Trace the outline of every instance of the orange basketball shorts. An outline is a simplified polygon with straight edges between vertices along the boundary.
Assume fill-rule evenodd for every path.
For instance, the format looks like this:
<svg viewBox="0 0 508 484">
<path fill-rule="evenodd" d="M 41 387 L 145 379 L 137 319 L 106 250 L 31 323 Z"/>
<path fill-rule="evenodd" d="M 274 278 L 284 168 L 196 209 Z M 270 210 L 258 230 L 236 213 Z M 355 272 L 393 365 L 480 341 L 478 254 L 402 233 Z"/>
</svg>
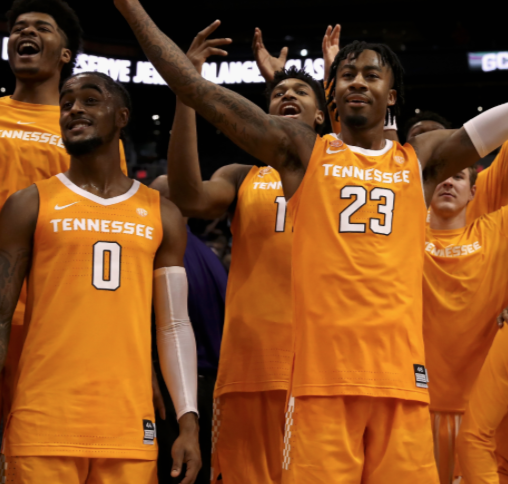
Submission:
<svg viewBox="0 0 508 484">
<path fill-rule="evenodd" d="M 281 465 L 284 433 L 284 420 L 287 392 L 283 390 L 276 391 L 227 393 L 215 399 L 212 429 L 212 467 L 211 480 L 212 484 L 217 483 L 217 478 L 221 475 L 223 484 L 280 484 L 282 471 Z"/>
<path fill-rule="evenodd" d="M 114 459 L 101 458 L 95 459 L 76 457 L 44 456 L 6 456 L 5 473 L 4 482 L 11 484 L 39 484 L 43 483 L 62 484 L 158 484 L 156 461 Z"/>
<path fill-rule="evenodd" d="M 329 483 L 352 484 L 439 484 L 433 452 L 433 444 L 429 409 L 427 404 L 396 399 L 356 396 L 334 396 L 330 397 L 310 396 L 290 399 L 286 419 L 283 458 L 283 484 L 314 484 Z"/>
</svg>

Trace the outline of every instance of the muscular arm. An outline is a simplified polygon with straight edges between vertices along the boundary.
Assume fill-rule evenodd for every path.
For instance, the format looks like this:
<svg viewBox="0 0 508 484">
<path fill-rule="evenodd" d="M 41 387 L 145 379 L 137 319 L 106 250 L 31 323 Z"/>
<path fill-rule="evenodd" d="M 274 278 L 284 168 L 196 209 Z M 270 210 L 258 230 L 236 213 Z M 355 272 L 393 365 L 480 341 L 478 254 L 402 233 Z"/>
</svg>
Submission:
<svg viewBox="0 0 508 484">
<path fill-rule="evenodd" d="M 294 169 L 295 165 L 300 169 L 307 166 L 314 144 L 316 135 L 313 129 L 301 122 L 280 117 L 267 115 L 257 106 L 238 94 L 208 81 L 199 75 L 183 52 L 165 35 L 158 29 L 137 0 L 115 0 L 116 5 L 130 25 L 146 55 L 170 87 L 184 103 L 191 107 L 219 129 L 240 147 L 255 157 L 281 171 Z"/>
<path fill-rule="evenodd" d="M 168 151 L 168 179 L 170 198 L 180 209 L 185 216 L 212 219 L 221 216 L 234 201 L 240 185 L 251 167 L 243 165 L 229 165 L 218 170 L 209 182 L 202 180 L 197 147 L 195 111 L 178 100 Z"/>
<path fill-rule="evenodd" d="M 28 269 L 32 251 L 33 237 L 37 220 L 39 201 L 37 187 L 33 186 L 14 194 L 8 199 L 0 213 L 0 370 L 4 365 L 8 347 L 12 317 L 17 304 L 22 285 Z"/>
</svg>

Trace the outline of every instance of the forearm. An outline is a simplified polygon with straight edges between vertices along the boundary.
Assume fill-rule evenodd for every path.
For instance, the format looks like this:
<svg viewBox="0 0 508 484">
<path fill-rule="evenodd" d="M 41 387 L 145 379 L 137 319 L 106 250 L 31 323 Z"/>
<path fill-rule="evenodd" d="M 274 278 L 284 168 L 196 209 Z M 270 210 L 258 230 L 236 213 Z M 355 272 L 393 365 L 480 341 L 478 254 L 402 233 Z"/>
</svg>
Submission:
<svg viewBox="0 0 508 484">
<path fill-rule="evenodd" d="M 187 281 L 184 267 L 165 267 L 156 270 L 154 274 L 154 302 L 156 317 L 156 336 L 161 370 L 167 387 L 171 395 L 178 419 L 190 412 L 198 413 L 197 406 L 197 354 L 194 336 L 187 312 Z"/>
<path fill-rule="evenodd" d="M 269 127 L 271 118 L 257 106 L 236 93 L 207 81 L 199 75 L 187 57 L 172 40 L 160 31 L 137 0 L 115 0 L 118 8 L 129 24 L 148 58 L 169 86 L 182 101 L 222 131 L 243 149 L 262 160 L 273 164 L 273 148 L 267 147 L 265 142 L 269 139 L 277 141 L 277 136 L 273 136 Z"/>
<path fill-rule="evenodd" d="M 182 212 L 184 216 L 194 216 L 204 204 L 205 194 L 198 156 L 195 111 L 177 98 L 175 115 L 168 150 L 168 180 L 170 196 L 170 200 L 174 202 Z"/>
<path fill-rule="evenodd" d="M 24 250 L 12 251 L 6 251 L 0 250 L 0 370 L 3 368 L 7 354 L 10 335 L 12 317 L 14 313 L 20 294 L 27 268 L 29 256 L 29 252 Z"/>
</svg>

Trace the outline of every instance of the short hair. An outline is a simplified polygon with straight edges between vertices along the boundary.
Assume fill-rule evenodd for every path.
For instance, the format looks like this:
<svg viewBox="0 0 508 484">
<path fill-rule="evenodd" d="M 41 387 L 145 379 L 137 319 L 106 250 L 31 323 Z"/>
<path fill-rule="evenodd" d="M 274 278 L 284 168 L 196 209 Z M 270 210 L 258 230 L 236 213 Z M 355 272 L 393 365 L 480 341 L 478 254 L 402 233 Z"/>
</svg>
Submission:
<svg viewBox="0 0 508 484">
<path fill-rule="evenodd" d="M 83 31 L 81 27 L 79 19 L 75 11 L 70 7 L 68 3 L 62 0 L 15 0 L 6 15 L 8 20 L 9 31 L 11 31 L 19 16 L 26 13 L 34 12 L 38 12 L 50 15 L 55 21 L 59 28 L 65 35 L 66 46 L 71 52 L 71 61 L 63 66 L 61 74 L 61 80 L 65 79 L 72 74 L 78 54 L 81 48 Z"/>
<path fill-rule="evenodd" d="M 132 103 L 130 95 L 126 88 L 120 83 L 114 80 L 109 76 L 103 73 L 99 72 L 89 72 L 88 71 L 74 74 L 65 79 L 64 83 L 78 76 L 86 75 L 87 76 L 100 78 L 104 83 L 108 91 L 113 94 L 119 99 L 121 105 L 129 110 L 129 113 L 132 113 Z"/>
<path fill-rule="evenodd" d="M 469 172 L 470 185 L 472 188 L 475 184 L 478 176 L 478 171 L 476 165 L 474 165 L 467 168 Z"/>
<path fill-rule="evenodd" d="M 317 100 L 318 108 L 325 114 L 325 121 L 315 129 L 320 134 L 324 134 L 327 130 L 327 107 L 324 90 L 321 83 L 315 79 L 304 69 L 298 69 L 294 66 L 292 66 L 288 69 L 284 68 L 276 72 L 275 72 L 273 80 L 267 81 L 266 85 L 265 94 L 267 101 L 269 107 L 273 91 L 281 82 L 287 79 L 298 79 L 309 85 L 314 92 Z"/>
<path fill-rule="evenodd" d="M 450 122 L 440 115 L 434 112 L 430 111 L 425 111 L 419 113 L 408 120 L 405 125 L 405 133 L 406 137 L 411 129 L 416 123 L 424 121 L 433 121 L 438 123 L 442 125 L 446 129 L 450 129 L 452 125 Z"/>
<path fill-rule="evenodd" d="M 404 86 L 403 80 L 404 70 L 398 57 L 391 48 L 384 44 L 378 43 L 370 43 L 363 41 L 354 41 L 341 49 L 335 58 L 331 66 L 327 85 L 329 89 L 327 104 L 331 106 L 331 109 L 336 111 L 336 119 L 338 119 L 337 107 L 335 101 L 335 91 L 337 70 L 340 63 L 344 60 L 351 56 L 353 60 L 358 58 L 365 50 L 371 50 L 377 53 L 381 59 L 381 61 L 384 66 L 388 65 L 392 71 L 393 75 L 393 82 L 392 89 L 397 90 L 397 100 L 394 106 L 389 106 L 386 116 L 386 121 L 393 121 L 393 117 L 400 117 L 401 109 L 405 101 Z"/>
</svg>

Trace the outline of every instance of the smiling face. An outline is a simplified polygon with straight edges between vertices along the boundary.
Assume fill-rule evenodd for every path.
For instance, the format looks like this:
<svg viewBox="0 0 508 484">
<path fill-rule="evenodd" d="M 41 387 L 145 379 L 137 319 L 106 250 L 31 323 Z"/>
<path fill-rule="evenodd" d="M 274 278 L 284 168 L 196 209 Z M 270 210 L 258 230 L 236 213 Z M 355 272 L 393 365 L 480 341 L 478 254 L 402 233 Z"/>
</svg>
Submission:
<svg viewBox="0 0 508 484">
<path fill-rule="evenodd" d="M 35 12 L 21 14 L 16 20 L 11 31 L 8 44 L 8 55 L 11 68 L 17 78 L 31 78 L 43 80 L 60 74 L 63 65 L 71 61 L 71 51 L 67 48 L 65 35 L 58 27 L 53 17 L 47 14 Z"/>
<path fill-rule="evenodd" d="M 61 111 L 60 122 L 63 142 L 69 154 L 76 156 L 88 154 L 104 144 L 109 143 L 119 138 L 121 129 L 127 125 L 129 117 L 129 110 L 121 105 L 119 98 L 108 90 L 105 81 L 99 77 L 92 74 L 82 74 L 69 79 L 62 88 L 60 99 L 60 107 Z"/>
<path fill-rule="evenodd" d="M 466 208 L 467 204 L 473 199 L 476 190 L 476 186 L 471 186 L 470 175 L 469 169 L 466 168 L 438 185 L 435 190 L 431 203 L 431 207 L 434 214 L 438 216 L 448 217 L 456 215 Z"/>
<path fill-rule="evenodd" d="M 273 89 L 270 99 L 269 114 L 300 120 L 315 129 L 317 125 L 324 123 L 324 112 L 318 108 L 318 101 L 315 93 L 309 84 L 297 78 L 289 78 L 282 81 Z"/>
<path fill-rule="evenodd" d="M 396 101 L 396 91 L 392 89 L 393 81 L 393 74 L 391 68 L 387 65 L 383 65 L 380 55 L 372 50 L 365 50 L 355 59 L 350 56 L 339 64 L 336 77 L 335 94 L 335 99 L 341 122 L 350 127 L 371 127 L 377 124 L 384 124 L 388 106 L 393 106 Z"/>
</svg>

